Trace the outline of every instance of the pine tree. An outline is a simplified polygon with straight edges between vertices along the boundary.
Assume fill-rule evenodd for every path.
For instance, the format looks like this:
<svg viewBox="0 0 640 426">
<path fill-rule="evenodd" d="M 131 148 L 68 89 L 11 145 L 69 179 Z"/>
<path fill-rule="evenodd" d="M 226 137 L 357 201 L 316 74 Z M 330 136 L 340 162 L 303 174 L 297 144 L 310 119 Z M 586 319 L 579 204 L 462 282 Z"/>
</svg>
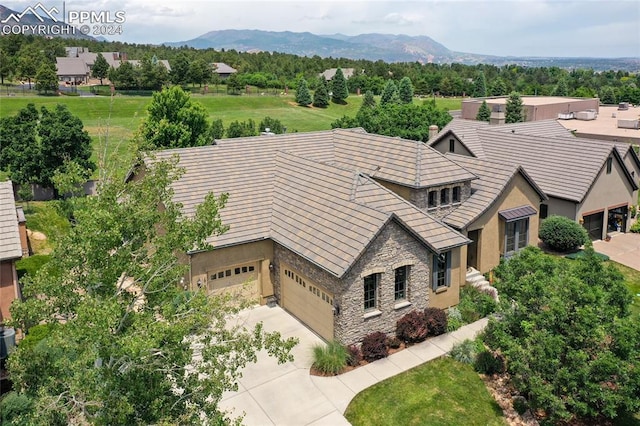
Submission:
<svg viewBox="0 0 640 426">
<path fill-rule="evenodd" d="M 565 79 L 560 79 L 557 84 L 554 91 L 554 95 L 557 96 L 568 96 L 569 92 L 569 90 L 567 82 Z"/>
<path fill-rule="evenodd" d="M 474 82 L 473 93 L 473 97 L 486 97 L 487 95 L 486 79 L 483 71 L 479 71 L 477 76 Z"/>
<path fill-rule="evenodd" d="M 365 94 L 363 100 L 363 102 L 361 108 L 375 108 L 376 106 L 376 102 L 372 91 L 368 90 Z"/>
<path fill-rule="evenodd" d="M 524 116 L 523 103 L 519 93 L 513 91 L 509 96 L 506 103 L 505 114 L 505 123 L 515 123 L 524 121 Z"/>
<path fill-rule="evenodd" d="M 404 76 L 401 80 L 398 87 L 398 96 L 401 103 L 408 104 L 413 102 L 413 95 L 414 91 L 412 83 L 409 77 Z"/>
<path fill-rule="evenodd" d="M 383 92 L 381 96 L 380 105 L 385 105 L 393 103 L 399 103 L 399 97 L 397 87 L 393 81 L 394 80 L 388 80 L 384 87 Z"/>
<path fill-rule="evenodd" d="M 485 100 L 484 99 L 478 111 L 476 118 L 476 120 L 481 121 L 489 122 L 490 120 L 491 112 Z"/>
<path fill-rule="evenodd" d="M 499 77 L 494 81 L 491 92 L 492 97 L 493 96 L 503 96 L 507 94 L 507 90 L 508 90 L 504 81 Z"/>
<path fill-rule="evenodd" d="M 323 75 L 314 93 L 313 102 L 313 106 L 316 107 L 324 108 L 328 107 L 329 103 L 329 97 L 326 80 Z"/>
<path fill-rule="evenodd" d="M 298 104 L 302 106 L 309 106 L 312 102 L 311 94 L 310 94 L 306 80 L 303 77 L 298 84 L 298 87 L 296 91 L 296 95 L 295 99 Z"/>
<path fill-rule="evenodd" d="M 338 68 L 331 82 L 332 94 L 332 102 L 341 104 L 345 103 L 348 96 L 348 90 L 347 83 L 341 68 Z"/>
</svg>

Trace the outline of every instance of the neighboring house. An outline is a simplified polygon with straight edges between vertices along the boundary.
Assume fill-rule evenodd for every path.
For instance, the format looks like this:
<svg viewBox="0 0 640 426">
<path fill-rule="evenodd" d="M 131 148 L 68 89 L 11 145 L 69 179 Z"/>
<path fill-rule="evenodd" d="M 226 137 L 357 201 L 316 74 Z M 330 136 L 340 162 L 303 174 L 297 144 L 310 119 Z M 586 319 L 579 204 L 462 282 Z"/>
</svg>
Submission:
<svg viewBox="0 0 640 426">
<path fill-rule="evenodd" d="M 497 233 L 513 218 L 531 218 L 537 225 L 537 207 L 542 195 L 521 168 L 508 168 L 499 184 L 484 183 L 458 159 L 443 155 L 423 143 L 367 133 L 360 129 L 329 131 L 222 140 L 210 146 L 156 152 L 157 159 L 167 159 L 177 154 L 186 173 L 173 185 L 174 201 L 181 203 L 188 216 L 207 193 L 229 193 L 228 203 L 221 212 L 222 222 L 230 227 L 226 233 L 209 239 L 215 250 L 188 253 L 190 288 L 206 288 L 210 293 L 237 292 L 265 303 L 273 299 L 327 340 L 336 339 L 344 343 L 355 343 L 373 331 L 394 332 L 397 320 L 411 310 L 429 307 L 447 308 L 459 303 L 459 287 L 464 284 L 467 270 L 466 225 L 487 230 L 483 249 L 496 251 L 485 260 L 500 258 Z M 444 222 L 459 209 L 465 209 L 458 218 L 463 223 L 460 232 Z M 487 192 L 483 199 L 471 193 L 475 193 Z M 479 169 L 483 161 L 475 160 Z M 487 171 L 496 165 L 485 165 Z"/>
<path fill-rule="evenodd" d="M 548 197 L 548 201 L 540 206 L 540 218 L 553 214 L 566 216 L 583 224 L 592 239 L 606 238 L 607 233 L 619 231 L 626 232 L 630 224 L 629 207 L 637 202 L 638 178 L 640 171 L 640 162 L 630 146 L 611 142 L 577 138 L 573 136 L 554 120 L 506 125 L 496 125 L 470 120 L 454 119 L 429 143 L 435 150 L 522 166 Z"/>
<path fill-rule="evenodd" d="M 18 282 L 15 262 L 28 253 L 24 215 L 21 211 L 16 209 L 12 182 L 11 181 L 0 182 L 0 324 L 2 324 L 10 318 L 9 307 L 14 300 L 22 298 Z"/>
<path fill-rule="evenodd" d="M 337 71 L 337 68 L 331 68 L 326 70 L 322 73 L 318 75 L 321 76 L 319 77 L 324 76 L 325 80 L 330 81 L 332 80 L 335 75 Z M 343 74 L 346 80 L 353 76 L 355 72 L 355 68 L 341 68 Z"/>
<path fill-rule="evenodd" d="M 582 111 L 593 110 L 596 114 L 599 110 L 599 98 L 578 98 L 547 96 L 521 96 L 523 104 L 524 120 L 525 122 L 542 120 L 557 119 L 560 114 L 574 114 Z M 504 112 L 506 107 L 508 96 L 500 96 L 498 97 L 476 98 L 463 100 L 461 118 L 469 120 L 475 120 L 479 109 L 483 101 L 486 101 L 489 109 L 493 111 L 498 110 Z"/>
<path fill-rule="evenodd" d="M 237 70 L 228 65 L 224 63 L 213 63 L 211 64 L 213 71 L 213 73 L 217 74 L 220 79 L 226 79 L 231 76 L 231 74 L 237 73 Z"/>
</svg>

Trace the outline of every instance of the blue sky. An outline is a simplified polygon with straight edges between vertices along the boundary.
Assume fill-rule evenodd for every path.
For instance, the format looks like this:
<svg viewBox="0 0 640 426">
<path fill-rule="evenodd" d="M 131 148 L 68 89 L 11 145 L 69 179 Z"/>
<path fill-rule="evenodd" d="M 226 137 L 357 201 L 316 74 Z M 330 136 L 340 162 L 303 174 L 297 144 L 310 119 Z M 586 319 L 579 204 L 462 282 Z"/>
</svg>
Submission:
<svg viewBox="0 0 640 426">
<path fill-rule="evenodd" d="M 543 56 L 640 57 L 640 0 L 582 0 L 578 1 L 558 0 L 537 0 L 465 1 L 454 0 L 426 1 L 324 1 L 320 0 L 284 1 L 262 1 L 120 0 L 75 1 L 67 0 L 65 10 L 106 11 L 124 11 L 126 16 L 122 36 L 106 38 L 136 43 L 160 43 L 166 41 L 182 41 L 195 38 L 209 31 L 229 29 L 257 29 L 273 31 L 307 31 L 317 34 L 339 33 L 353 35 L 371 32 L 428 36 L 452 50 L 464 52 L 505 56 Z M 20 12 L 37 1 L 10 1 L 0 0 L 0 4 Z M 62 1 L 41 1 L 44 6 L 62 8 Z"/>
</svg>

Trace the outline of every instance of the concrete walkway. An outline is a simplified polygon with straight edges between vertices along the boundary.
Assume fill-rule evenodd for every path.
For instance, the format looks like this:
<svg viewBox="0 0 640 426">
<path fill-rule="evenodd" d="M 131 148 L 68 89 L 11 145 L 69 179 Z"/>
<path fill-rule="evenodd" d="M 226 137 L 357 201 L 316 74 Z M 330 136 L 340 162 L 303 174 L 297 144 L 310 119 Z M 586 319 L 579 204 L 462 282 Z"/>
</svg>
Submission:
<svg viewBox="0 0 640 426">
<path fill-rule="evenodd" d="M 261 320 L 266 331 L 279 331 L 283 337 L 299 337 L 300 343 L 293 349 L 294 361 L 280 365 L 264 353 L 259 354 L 257 363 L 248 366 L 244 369 L 238 392 L 226 392 L 219 407 L 231 411 L 235 417 L 245 414 L 243 425 L 276 425 L 280 426 L 321 425 L 333 426 L 349 424 L 343 415 L 349 403 L 357 393 L 378 382 L 446 354 L 455 344 L 468 338 L 472 339 L 486 326 L 487 320 L 483 319 L 453 332 L 433 338 L 382 359 L 341 375 L 330 377 L 310 376 L 309 371 L 313 361 L 312 346 L 325 343 L 300 322 L 279 307 L 262 306 L 242 312 L 239 321 L 251 327 Z"/>
<path fill-rule="evenodd" d="M 594 251 L 607 255 L 612 260 L 634 269 L 640 270 L 640 234 L 628 232 L 624 233 L 613 234 L 609 241 L 599 240 L 593 242 Z"/>
</svg>

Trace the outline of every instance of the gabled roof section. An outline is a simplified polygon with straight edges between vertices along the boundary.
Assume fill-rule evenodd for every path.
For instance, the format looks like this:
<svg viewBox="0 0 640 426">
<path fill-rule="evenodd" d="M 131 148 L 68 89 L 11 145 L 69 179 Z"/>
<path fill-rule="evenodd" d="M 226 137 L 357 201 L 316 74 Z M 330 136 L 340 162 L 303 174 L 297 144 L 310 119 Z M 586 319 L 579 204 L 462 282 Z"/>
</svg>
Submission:
<svg viewBox="0 0 640 426">
<path fill-rule="evenodd" d="M 11 181 L 0 182 L 0 261 L 3 260 L 17 259 L 22 257 L 22 250 L 19 231 L 18 220 L 13 190 L 13 186 Z"/>
<path fill-rule="evenodd" d="M 271 238 L 286 247 L 338 277 L 343 276 L 364 252 L 373 240 L 391 220 L 396 220 L 431 250 L 437 252 L 469 243 L 468 239 L 428 215 L 363 174 L 306 159 L 286 152 L 279 152 L 276 159 L 277 169 L 274 180 Z"/>
<path fill-rule="evenodd" d="M 480 179 L 472 183 L 472 195 L 457 208 L 444 218 L 444 222 L 458 229 L 463 229 L 479 218 L 482 214 L 489 210 L 504 192 L 512 180 L 520 173 L 534 189 L 543 201 L 546 197 L 544 193 L 522 167 L 512 164 L 508 164 L 453 154 L 448 154 L 446 156 L 480 177 Z"/>
<path fill-rule="evenodd" d="M 213 68 L 213 71 L 219 74 L 230 74 L 235 73 L 238 71 L 225 63 L 217 62 L 216 64 L 215 62 L 211 64 Z"/>
<path fill-rule="evenodd" d="M 336 166 L 347 168 L 357 168 L 366 174 L 377 179 L 414 188 L 422 188 L 477 179 L 473 174 L 449 160 L 439 152 L 421 142 L 367 133 L 360 133 L 336 129 L 335 138 L 335 158 L 333 162 Z"/>
<path fill-rule="evenodd" d="M 482 159 L 485 156 L 482 144 L 478 136 L 477 130 L 481 128 L 485 128 L 489 126 L 489 124 L 485 122 L 472 120 L 466 120 L 458 118 L 454 118 L 438 133 L 434 139 L 429 141 L 429 145 L 433 146 L 439 142 L 449 134 L 452 132 L 465 147 L 475 156 Z"/>
<path fill-rule="evenodd" d="M 499 125 L 489 125 L 490 129 L 500 132 L 506 132 L 522 134 L 533 136 L 548 137 L 570 137 L 571 133 L 555 119 L 551 119 L 547 120 L 543 120 L 523 122 Z"/>
</svg>

